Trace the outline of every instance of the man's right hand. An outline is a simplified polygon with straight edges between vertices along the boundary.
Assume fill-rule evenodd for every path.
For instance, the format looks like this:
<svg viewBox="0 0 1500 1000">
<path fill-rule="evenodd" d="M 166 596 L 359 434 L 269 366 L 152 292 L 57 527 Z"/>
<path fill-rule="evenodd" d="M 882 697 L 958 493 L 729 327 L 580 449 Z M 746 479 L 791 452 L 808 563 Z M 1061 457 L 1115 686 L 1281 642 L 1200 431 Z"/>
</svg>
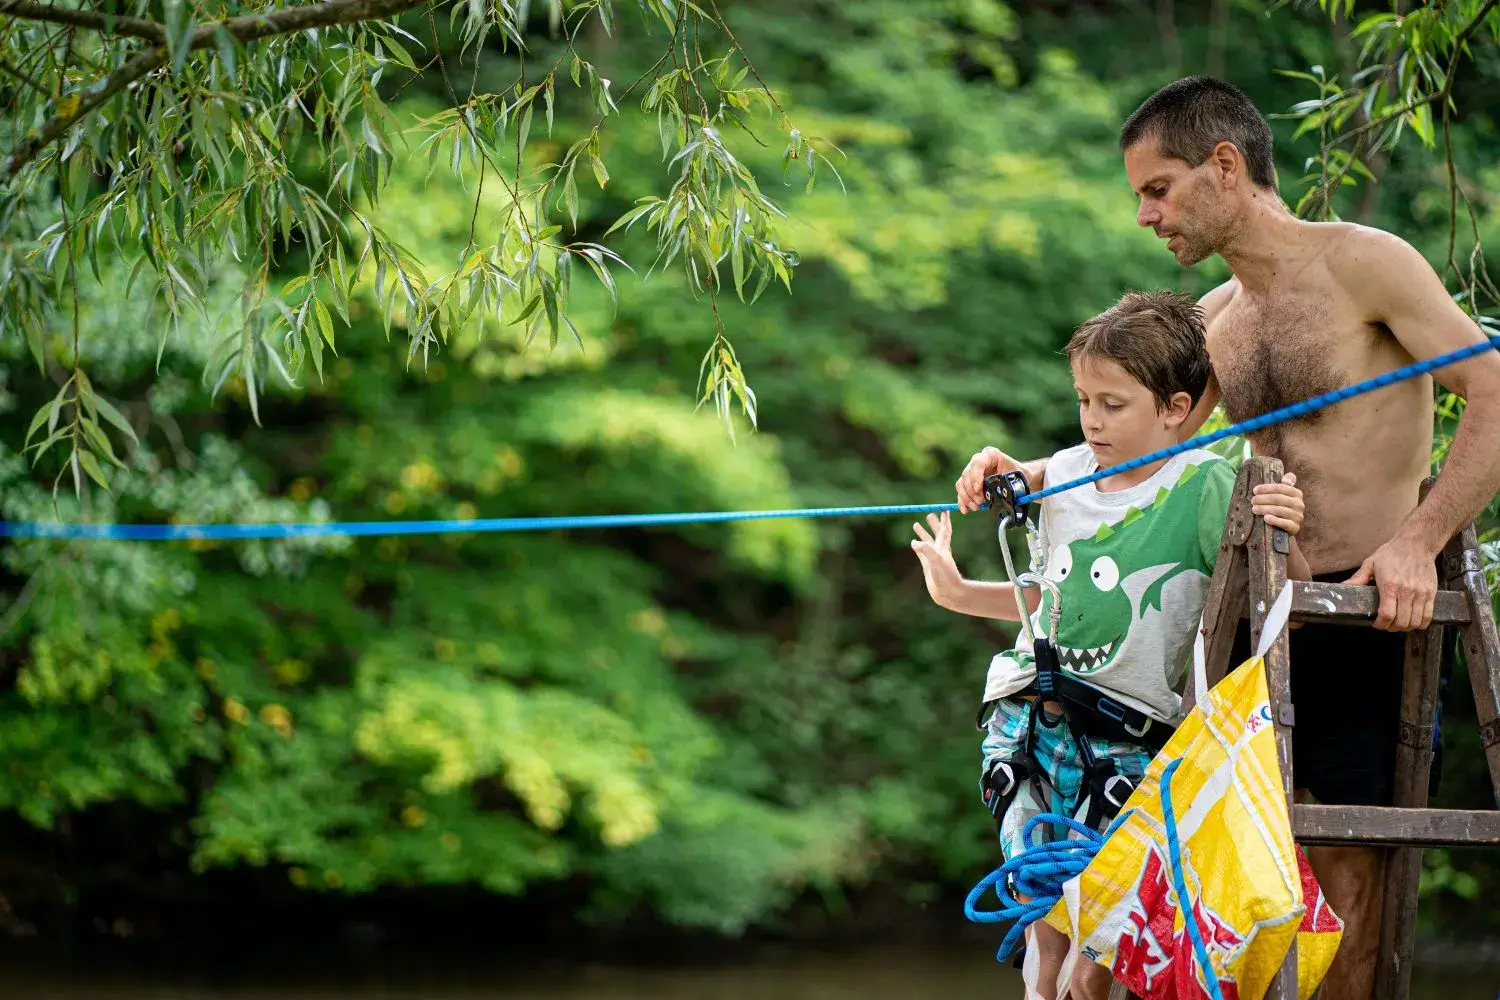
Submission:
<svg viewBox="0 0 1500 1000">
<path fill-rule="evenodd" d="M 958 508 L 961 513 L 969 513 L 981 509 L 984 502 L 984 481 L 992 475 L 1015 471 L 1028 472 L 1019 462 L 993 447 L 986 447 L 972 456 L 955 485 Z"/>
</svg>

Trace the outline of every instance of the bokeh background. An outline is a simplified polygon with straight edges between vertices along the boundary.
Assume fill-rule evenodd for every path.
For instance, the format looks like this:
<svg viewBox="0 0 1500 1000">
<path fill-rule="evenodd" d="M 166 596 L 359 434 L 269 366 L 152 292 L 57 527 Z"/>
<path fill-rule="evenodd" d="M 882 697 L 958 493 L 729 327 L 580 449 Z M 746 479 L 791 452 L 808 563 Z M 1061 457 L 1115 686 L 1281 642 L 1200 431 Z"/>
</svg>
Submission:
<svg viewBox="0 0 1500 1000">
<path fill-rule="evenodd" d="M 992 827 L 977 798 L 976 710 L 987 660 L 1011 633 L 931 606 L 909 547 L 910 519 L 883 517 L 554 532 L 218 543 L 8 542 L 0 576 L 0 950 L 27 991 L 198 996 L 233 990 L 409 989 L 422 996 L 1019 996 L 1019 975 L 993 962 L 999 934 L 963 921 L 962 894 L 997 862 Z M 1281 70 L 1354 65 L 1358 43 L 1314 5 L 1159 0 L 743 0 L 722 6 L 743 47 L 796 124 L 844 151 L 811 192 L 782 177 L 778 137 L 727 139 L 790 217 L 785 230 L 801 261 L 790 294 L 776 282 L 751 307 L 723 297 L 718 308 L 760 405 L 758 430 L 696 406 L 699 368 L 714 316 L 676 268 L 650 273 L 653 239 L 639 229 L 609 238 L 636 270 L 618 273 L 618 307 L 592 280 L 573 284 L 578 340 L 537 341 L 476 321 L 422 363 L 386 332 L 372 295 L 355 296 L 322 376 L 262 387 L 258 426 L 237 378 L 213 398 L 199 375 L 220 337 L 214 322 L 190 321 L 157 358 L 165 316 L 112 260 L 77 281 L 85 365 L 139 432 L 130 467 L 83 508 L 63 489 L 63 516 L 138 521 L 456 518 L 947 502 L 965 458 L 986 443 L 1029 457 L 1078 440 L 1063 346 L 1075 325 L 1133 287 L 1207 291 L 1227 273 L 1217 259 L 1185 272 L 1140 228 L 1115 142 L 1120 121 L 1157 86 L 1191 71 L 1229 78 L 1271 115 L 1316 94 Z M 1500 973 L 1473 965 L 1500 952 L 1500 862 L 1492 852 L 1426 852 L 1419 998 L 1493 998 Z M 1377 158 L 1378 179 L 1341 194 L 1340 214 L 1400 233 L 1436 263 L 1447 255 L 1448 202 L 1442 157 L 1409 143 Z M 373 211 L 420 261 L 448 262 L 467 241 L 475 197 L 412 146 Z M 19 341 L 0 342 L 0 486 L 6 519 L 52 518 L 52 472 L 20 455 L 30 415 L 57 391 Z M 578 185 L 578 238 L 598 238 L 634 201 L 667 185 L 655 120 L 628 101 L 602 137 L 611 180 Z M 1500 63 L 1489 45 L 1458 76 L 1453 158 L 1476 201 L 1481 235 L 1494 234 Z M 1443 805 L 1491 808 L 1462 663 L 1445 700 Z M 631 16 L 615 36 L 587 35 L 589 57 L 613 80 L 636 80 L 656 56 Z M 450 103 L 439 72 L 381 82 L 399 120 L 413 123 Z M 958 521 L 954 549 L 970 576 L 1001 573 L 992 523 L 973 515 Z M 551 137 L 535 129 L 528 157 L 553 158 L 585 132 L 592 110 L 563 93 Z M 1283 191 L 1294 202 L 1317 139 L 1275 119 Z M 509 85 L 518 65 L 492 41 L 475 64 L 450 37 L 452 64 L 493 90 Z M 210 317 L 235 312 L 236 262 L 224 258 Z M 533 59 L 553 59 L 540 12 L 527 32 Z M 52 337 L 71 338 L 72 315 L 58 315 Z"/>
</svg>

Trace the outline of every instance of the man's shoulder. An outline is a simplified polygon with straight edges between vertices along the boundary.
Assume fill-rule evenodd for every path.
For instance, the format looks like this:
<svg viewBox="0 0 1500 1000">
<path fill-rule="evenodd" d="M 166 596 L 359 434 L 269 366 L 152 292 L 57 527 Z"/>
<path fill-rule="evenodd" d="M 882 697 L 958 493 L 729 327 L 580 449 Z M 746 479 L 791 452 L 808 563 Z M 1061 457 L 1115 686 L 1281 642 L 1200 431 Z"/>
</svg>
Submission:
<svg viewBox="0 0 1500 1000">
<path fill-rule="evenodd" d="M 1399 280 L 1409 275 L 1411 268 L 1430 266 L 1420 252 L 1402 237 L 1383 229 L 1352 222 L 1309 223 L 1318 226 L 1321 238 L 1325 241 L 1325 260 L 1330 273 L 1343 288 L 1362 297 L 1372 291 L 1377 294 L 1388 287 L 1391 279 Z"/>
<path fill-rule="evenodd" d="M 1238 293 L 1241 287 L 1237 278 L 1232 277 L 1216 286 L 1201 296 L 1198 301 L 1198 305 L 1203 312 L 1205 324 L 1211 324 L 1214 318 L 1230 304 Z"/>
</svg>

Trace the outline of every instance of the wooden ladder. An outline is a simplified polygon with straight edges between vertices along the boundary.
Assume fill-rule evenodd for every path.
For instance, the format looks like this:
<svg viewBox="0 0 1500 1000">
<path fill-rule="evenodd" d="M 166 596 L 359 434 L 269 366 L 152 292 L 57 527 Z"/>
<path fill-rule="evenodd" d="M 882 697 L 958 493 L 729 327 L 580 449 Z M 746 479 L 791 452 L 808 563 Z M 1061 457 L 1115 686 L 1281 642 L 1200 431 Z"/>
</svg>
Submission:
<svg viewBox="0 0 1500 1000">
<path fill-rule="evenodd" d="M 1439 590 L 1430 627 L 1407 633 L 1393 806 L 1385 807 L 1299 804 L 1293 801 L 1292 732 L 1296 720 L 1289 687 L 1289 629 L 1283 629 L 1265 658 L 1278 750 L 1294 837 L 1299 843 L 1384 845 L 1392 851 L 1386 872 L 1376 1000 L 1408 1000 L 1423 847 L 1500 845 L 1500 812 L 1427 809 L 1441 655 L 1449 628 L 1458 627 L 1465 653 L 1492 789 L 1500 802 L 1500 640 L 1472 523 L 1447 545 L 1438 561 Z M 1255 484 L 1279 482 L 1283 470 L 1279 460 L 1255 456 L 1242 465 L 1205 604 L 1203 627 L 1209 685 L 1224 677 L 1239 621 L 1249 617 L 1252 647 L 1258 642 L 1266 613 L 1285 583 L 1289 537 L 1251 514 L 1250 495 Z M 1291 619 L 1372 628 L 1380 597 L 1374 587 L 1293 580 Z M 1267 995 L 1267 1000 L 1298 1000 L 1295 944 Z M 1188 684 L 1185 699 L 1190 708 L 1194 693 Z"/>
<path fill-rule="evenodd" d="M 1438 559 L 1438 592 L 1430 627 L 1408 634 L 1396 757 L 1395 805 L 1387 806 L 1308 805 L 1293 801 L 1292 728 L 1296 721 L 1291 698 L 1288 629 L 1283 629 L 1266 655 L 1266 677 L 1293 837 L 1301 844 L 1362 844 L 1387 846 L 1392 854 L 1386 870 L 1375 1000 L 1409 1000 L 1417 917 L 1417 888 L 1424 847 L 1500 845 L 1500 811 L 1426 808 L 1442 651 L 1451 627 L 1460 631 L 1492 791 L 1500 804 L 1500 640 L 1473 524 L 1446 545 Z M 1241 619 L 1250 618 L 1251 647 L 1258 643 L 1267 612 L 1285 584 L 1289 538 L 1250 513 L 1250 492 L 1257 484 L 1281 482 L 1281 461 L 1258 456 L 1246 460 L 1240 471 L 1203 608 L 1203 638 L 1209 686 L 1223 679 Z M 1316 621 L 1370 629 L 1381 600 L 1375 587 L 1293 580 L 1291 621 Z M 1294 943 L 1265 1000 L 1297 1000 L 1297 949 Z M 1135 996 L 1117 981 L 1109 1000 Z M 1185 685 L 1184 712 L 1193 706 L 1193 685 Z"/>
</svg>

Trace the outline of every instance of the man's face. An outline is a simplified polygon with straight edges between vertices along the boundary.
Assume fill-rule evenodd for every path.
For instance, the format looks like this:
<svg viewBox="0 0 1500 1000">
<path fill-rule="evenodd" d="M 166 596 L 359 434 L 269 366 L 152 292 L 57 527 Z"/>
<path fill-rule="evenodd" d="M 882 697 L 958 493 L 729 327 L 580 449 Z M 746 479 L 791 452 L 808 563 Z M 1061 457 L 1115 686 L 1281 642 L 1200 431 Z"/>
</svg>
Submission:
<svg viewBox="0 0 1500 1000">
<path fill-rule="evenodd" d="M 1227 196 L 1214 181 L 1215 162 L 1212 157 L 1196 168 L 1179 159 L 1165 158 L 1158 153 L 1156 139 L 1149 136 L 1124 151 L 1127 178 L 1139 199 L 1137 222 L 1168 241 L 1167 246 L 1182 266 L 1189 267 L 1220 251 L 1231 228 L 1231 210 Z"/>
</svg>

